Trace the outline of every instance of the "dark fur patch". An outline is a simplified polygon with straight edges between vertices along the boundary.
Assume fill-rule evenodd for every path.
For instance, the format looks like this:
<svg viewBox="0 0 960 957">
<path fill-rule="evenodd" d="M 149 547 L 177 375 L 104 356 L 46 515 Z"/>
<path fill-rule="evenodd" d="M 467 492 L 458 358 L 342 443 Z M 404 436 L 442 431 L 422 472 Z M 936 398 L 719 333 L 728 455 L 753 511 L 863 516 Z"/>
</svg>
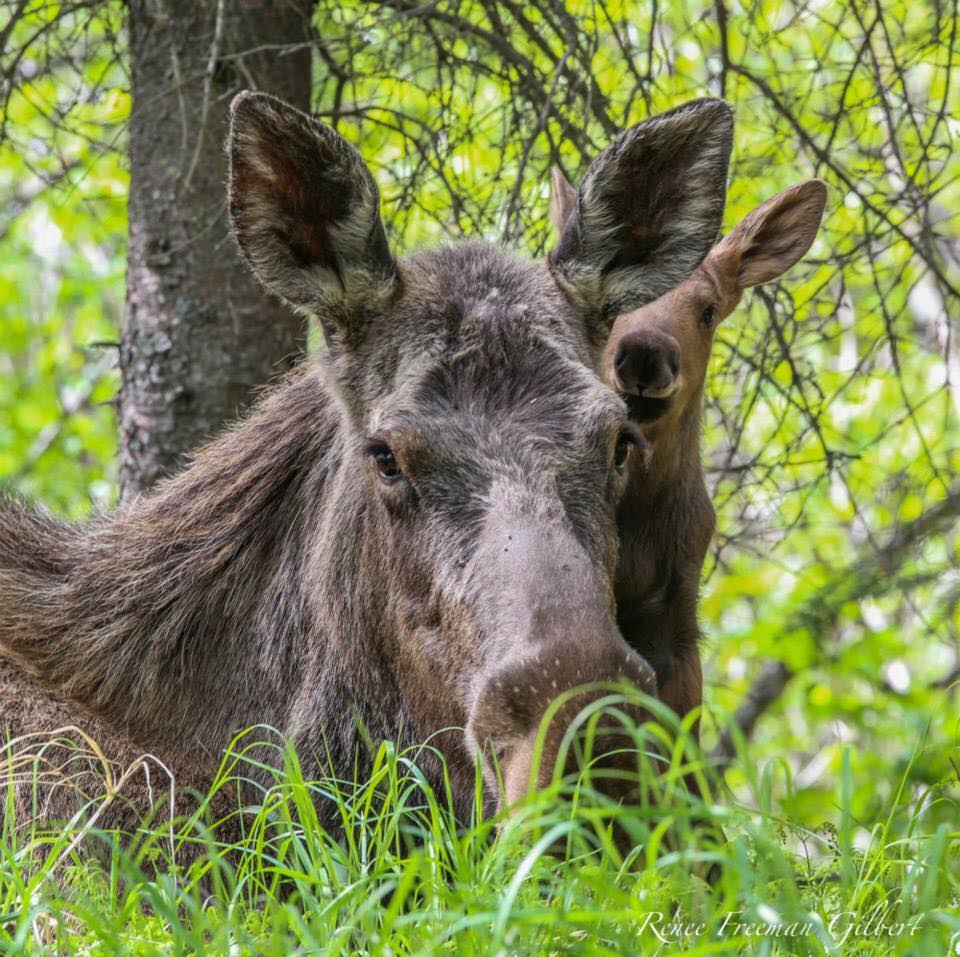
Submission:
<svg viewBox="0 0 960 957">
<path fill-rule="evenodd" d="M 600 313 L 602 333 L 607 333 L 615 316 L 654 299 L 683 279 L 706 255 L 719 229 L 724 205 L 726 170 L 732 143 L 732 114 L 728 107 L 719 100 L 698 100 L 655 117 L 626 131 L 591 163 L 580 186 L 575 210 L 567 219 L 552 261 L 557 278 L 590 308 Z"/>
</svg>

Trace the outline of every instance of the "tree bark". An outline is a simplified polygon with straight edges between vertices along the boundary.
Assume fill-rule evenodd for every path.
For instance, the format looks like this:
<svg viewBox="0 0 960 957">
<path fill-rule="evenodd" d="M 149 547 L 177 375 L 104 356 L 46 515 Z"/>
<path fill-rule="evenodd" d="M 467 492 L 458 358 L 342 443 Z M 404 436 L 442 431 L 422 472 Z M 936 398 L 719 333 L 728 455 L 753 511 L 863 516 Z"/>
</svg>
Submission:
<svg viewBox="0 0 960 957">
<path fill-rule="evenodd" d="M 128 501 L 180 467 L 188 453 L 249 404 L 254 388 L 288 369 L 302 352 L 305 336 L 304 322 L 259 289 L 241 261 L 228 232 L 225 197 L 226 161 L 223 151 L 230 99 L 243 88 L 257 88 L 277 95 L 306 111 L 310 105 L 310 22 L 313 0 L 128 0 L 132 83 L 127 297 L 120 357 L 122 386 L 119 404 L 121 498 Z"/>
</svg>

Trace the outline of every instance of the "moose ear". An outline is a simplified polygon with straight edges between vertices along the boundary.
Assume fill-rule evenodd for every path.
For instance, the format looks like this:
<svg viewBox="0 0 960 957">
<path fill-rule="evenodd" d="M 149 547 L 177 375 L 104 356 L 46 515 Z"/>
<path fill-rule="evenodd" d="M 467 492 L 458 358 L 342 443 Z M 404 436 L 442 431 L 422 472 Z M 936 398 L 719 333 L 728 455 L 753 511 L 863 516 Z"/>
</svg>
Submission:
<svg viewBox="0 0 960 957">
<path fill-rule="evenodd" d="M 730 269 L 737 268 L 736 281 L 740 288 L 751 287 L 774 279 L 791 267 L 806 253 L 812 243 L 820 224 L 827 197 L 826 184 L 820 180 L 808 180 L 781 191 L 748 214 L 719 244 L 716 251 Z"/>
<path fill-rule="evenodd" d="M 361 332 L 362 318 L 391 294 L 398 280 L 379 212 L 379 193 L 371 174 L 356 150 L 331 128 L 266 94 L 243 92 L 232 101 L 229 140 L 229 210 L 233 232 L 245 260 L 264 286 L 300 311 L 318 315 L 326 330 L 347 340 Z"/>
<path fill-rule="evenodd" d="M 691 102 L 626 130 L 590 164 L 577 192 L 575 208 L 567 220 L 550 262 L 556 281 L 573 302 L 601 317 L 605 330 L 615 316 L 653 300 L 683 280 L 701 262 L 718 234 L 724 205 L 727 167 L 732 144 L 733 117 L 730 108 L 720 100 L 706 99 Z"/>
<path fill-rule="evenodd" d="M 576 191 L 558 167 L 554 166 L 551 170 L 551 195 L 549 207 L 549 217 L 558 235 L 562 235 L 565 226 L 571 214 L 576 207 L 577 195 Z"/>
</svg>

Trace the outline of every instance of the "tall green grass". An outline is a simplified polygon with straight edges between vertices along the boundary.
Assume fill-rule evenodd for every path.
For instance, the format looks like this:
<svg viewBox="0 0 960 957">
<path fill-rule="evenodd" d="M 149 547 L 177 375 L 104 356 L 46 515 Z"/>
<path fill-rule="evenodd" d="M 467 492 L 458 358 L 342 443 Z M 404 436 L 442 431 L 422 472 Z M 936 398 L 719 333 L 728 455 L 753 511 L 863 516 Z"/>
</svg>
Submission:
<svg viewBox="0 0 960 957">
<path fill-rule="evenodd" d="M 420 768 L 424 751 L 382 743 L 366 780 L 306 779 L 294 752 L 273 740 L 278 768 L 256 805 L 239 808 L 231 821 L 210 821 L 210 803 L 174 822 L 158 821 L 125 838 L 74 823 L 64 829 L 16 828 L 7 812 L 0 842 L 0 951 L 29 954 L 411 954 L 500 955 L 525 954 L 947 954 L 960 938 L 960 831 L 955 779 L 919 792 L 903 783 L 883 815 L 873 822 L 854 819 L 852 797 L 857 783 L 848 752 L 835 787 L 836 820 L 815 831 L 787 821 L 779 808 L 794 786 L 786 761 L 755 767 L 749 748 L 741 746 L 735 765 L 746 783 L 734 799 L 682 728 L 660 720 L 633 731 L 638 741 L 646 799 L 630 809 L 613 804 L 592 788 L 590 778 L 556 780 L 506 816 L 484 816 L 479 774 L 472 821 L 456 821 L 448 786 L 432 788 Z M 252 729 L 235 740 L 210 795 L 228 793 L 264 756 L 263 729 Z M 318 824 L 317 802 L 334 802 L 343 828 L 337 839 Z M 613 837 L 615 824 L 628 830 L 634 847 L 623 854 Z M 681 782 L 697 773 L 705 798 L 690 795 Z M 188 867 L 175 864 L 188 844 L 195 852 Z"/>
</svg>

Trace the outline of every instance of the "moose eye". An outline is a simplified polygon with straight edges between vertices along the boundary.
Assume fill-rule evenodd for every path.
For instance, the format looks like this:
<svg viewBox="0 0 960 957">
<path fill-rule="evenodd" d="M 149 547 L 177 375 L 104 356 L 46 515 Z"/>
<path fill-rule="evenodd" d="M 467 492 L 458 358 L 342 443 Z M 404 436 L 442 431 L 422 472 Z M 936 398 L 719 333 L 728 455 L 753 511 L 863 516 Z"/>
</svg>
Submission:
<svg viewBox="0 0 960 957">
<path fill-rule="evenodd" d="M 631 447 L 639 444 L 636 435 L 626 430 L 621 432 L 615 447 L 614 456 L 614 466 L 618 471 L 622 471 L 626 465 L 628 460 Z"/>
<path fill-rule="evenodd" d="M 380 477 L 387 482 L 393 482 L 402 477 L 402 472 L 393 452 L 384 442 L 373 442 L 368 447 L 368 452 L 374 461 L 375 466 Z"/>
<path fill-rule="evenodd" d="M 718 309 L 716 305 L 710 304 L 703 312 L 700 319 L 700 324 L 706 329 L 711 329 L 716 321 L 718 313 Z"/>
</svg>

